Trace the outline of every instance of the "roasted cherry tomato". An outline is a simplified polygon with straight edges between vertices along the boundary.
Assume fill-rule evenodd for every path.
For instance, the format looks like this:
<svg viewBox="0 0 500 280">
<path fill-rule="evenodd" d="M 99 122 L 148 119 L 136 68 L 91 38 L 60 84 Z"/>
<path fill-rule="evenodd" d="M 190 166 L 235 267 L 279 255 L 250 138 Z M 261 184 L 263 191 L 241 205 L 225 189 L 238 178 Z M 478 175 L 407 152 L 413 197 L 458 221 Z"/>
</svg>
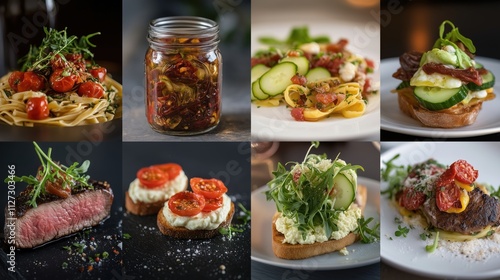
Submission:
<svg viewBox="0 0 500 280">
<path fill-rule="evenodd" d="M 204 179 L 195 177 L 190 179 L 190 185 L 192 189 L 195 193 L 203 195 L 206 198 L 216 198 L 220 197 L 227 192 L 227 189 L 223 182 L 217 179 Z"/>
<path fill-rule="evenodd" d="M 18 86 L 19 84 L 22 80 L 24 76 L 24 72 L 18 71 L 14 71 L 9 77 L 8 82 L 10 87 L 16 92 L 18 92 Z"/>
<path fill-rule="evenodd" d="M 49 115 L 49 111 L 47 99 L 44 95 L 40 97 L 35 97 L 29 98 L 26 104 L 27 117 L 30 119 L 35 120 L 39 120 L 46 119 Z"/>
<path fill-rule="evenodd" d="M 436 189 L 436 204 L 439 210 L 442 211 L 446 211 L 452 207 L 460 207 L 459 202 L 460 204 L 460 188 L 453 183 L 446 186 L 442 186 Z"/>
<path fill-rule="evenodd" d="M 436 187 L 440 188 L 438 187 L 446 186 L 454 182 L 456 175 L 456 170 L 452 168 L 449 168 L 442 173 L 436 182 Z"/>
<path fill-rule="evenodd" d="M 23 76 L 21 81 L 19 82 L 17 86 L 18 92 L 29 91 L 29 90 L 36 91 L 41 91 L 45 86 L 45 80 L 42 76 L 35 73 L 31 71 L 27 71 L 29 72 L 25 72 Z"/>
<path fill-rule="evenodd" d="M 183 191 L 176 194 L 171 197 L 168 201 L 168 206 L 171 211 L 175 214 L 182 216 L 193 216 L 199 213 L 204 209 L 206 204 L 205 199 L 202 195 L 187 191 Z"/>
<path fill-rule="evenodd" d="M 148 167 L 145 167 L 140 169 L 137 173 L 137 177 L 140 181 L 141 185 L 147 188 L 155 188 L 160 187 L 165 184 L 168 180 L 169 179 L 168 174 L 164 172 L 160 169 L 152 166 Z"/>
<path fill-rule="evenodd" d="M 426 195 L 423 192 L 417 191 L 413 188 L 405 188 L 402 195 L 400 196 L 399 200 L 399 204 L 406 209 L 411 211 L 416 210 L 425 202 Z"/>
<path fill-rule="evenodd" d="M 81 84 L 80 85 L 78 91 L 78 95 L 81 96 L 86 97 L 99 98 L 103 97 L 104 93 L 104 89 L 100 84 L 90 81 L 88 81 Z"/>
<path fill-rule="evenodd" d="M 63 69 L 56 69 L 52 74 L 50 78 L 50 84 L 52 89 L 56 91 L 61 93 L 68 92 L 72 89 L 75 84 L 77 79 L 76 75 L 72 74 L 67 71 Z"/>
<path fill-rule="evenodd" d="M 456 160 L 450 167 L 450 169 L 454 169 L 456 174 L 455 179 L 463 183 L 470 184 L 472 184 L 478 177 L 478 171 L 474 169 L 472 165 L 470 165 L 467 161 L 463 160 Z"/>
<path fill-rule="evenodd" d="M 205 199 L 206 203 L 205 206 L 202 211 L 205 212 L 210 212 L 217 209 L 221 207 L 223 203 L 223 198 L 222 196 L 218 198 L 207 198 Z"/>
<path fill-rule="evenodd" d="M 95 78 L 99 79 L 100 82 L 103 82 L 105 79 L 107 73 L 107 69 L 103 67 L 96 67 L 98 68 L 93 68 L 89 70 L 90 74 Z"/>
<path fill-rule="evenodd" d="M 182 167 L 180 165 L 173 163 L 165 163 L 167 164 L 162 164 L 154 165 L 153 167 L 159 168 L 159 169 L 168 174 L 169 179 L 172 180 L 176 178 L 180 173 L 182 171 Z"/>
</svg>

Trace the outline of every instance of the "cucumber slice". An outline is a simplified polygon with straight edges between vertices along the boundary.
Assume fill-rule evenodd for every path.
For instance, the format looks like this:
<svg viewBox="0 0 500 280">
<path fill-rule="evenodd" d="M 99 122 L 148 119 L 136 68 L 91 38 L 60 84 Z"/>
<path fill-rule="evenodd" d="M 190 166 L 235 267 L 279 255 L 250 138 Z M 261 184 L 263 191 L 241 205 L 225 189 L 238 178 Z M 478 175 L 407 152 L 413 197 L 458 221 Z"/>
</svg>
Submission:
<svg viewBox="0 0 500 280">
<path fill-rule="evenodd" d="M 259 84 L 259 80 L 257 80 L 252 83 L 252 97 L 254 98 L 253 100 L 257 99 L 258 100 L 264 100 L 270 97 L 268 95 L 262 91 Z"/>
<path fill-rule="evenodd" d="M 396 90 L 399 90 L 410 87 L 410 82 L 408 81 L 403 81 L 397 86 Z"/>
<path fill-rule="evenodd" d="M 476 69 L 480 69 L 485 67 L 481 64 L 477 62 L 475 62 L 474 68 Z"/>
<path fill-rule="evenodd" d="M 339 210 L 346 210 L 351 204 L 355 199 L 356 187 L 353 182 L 348 179 L 346 175 L 339 173 L 334 179 L 334 184 L 333 188 L 334 190 L 333 195 L 334 193 L 335 200 L 333 208 Z"/>
<path fill-rule="evenodd" d="M 263 64 L 258 64 L 251 68 L 251 83 L 255 82 L 258 79 L 271 68 Z"/>
<path fill-rule="evenodd" d="M 292 84 L 291 78 L 296 75 L 297 71 L 297 65 L 291 62 L 281 62 L 274 66 L 262 76 L 259 80 L 260 89 L 265 93 L 271 96 L 275 96 L 279 94 L 282 94 L 287 87 Z"/>
<path fill-rule="evenodd" d="M 488 71 L 486 74 L 482 75 L 481 75 L 483 83 L 479 86 L 471 82 L 467 84 L 468 89 L 472 91 L 476 91 L 483 90 L 493 87 L 495 83 L 495 77 L 491 71 Z"/>
<path fill-rule="evenodd" d="M 308 71 L 305 77 L 306 77 L 307 81 L 314 81 L 324 79 L 332 77 L 331 76 L 330 72 L 325 68 L 321 67 L 317 67 Z"/>
<path fill-rule="evenodd" d="M 434 111 L 449 108 L 453 106 L 461 101 L 467 97 L 468 91 L 467 87 L 463 86 L 457 88 L 450 89 L 446 89 L 435 87 L 415 87 L 414 92 L 416 98 L 422 106 L 430 110 Z"/>
<path fill-rule="evenodd" d="M 286 57 L 282 58 L 280 62 L 291 62 L 297 65 L 297 73 L 301 75 L 305 75 L 309 70 L 309 61 L 306 57 L 300 56 L 298 57 Z"/>
</svg>

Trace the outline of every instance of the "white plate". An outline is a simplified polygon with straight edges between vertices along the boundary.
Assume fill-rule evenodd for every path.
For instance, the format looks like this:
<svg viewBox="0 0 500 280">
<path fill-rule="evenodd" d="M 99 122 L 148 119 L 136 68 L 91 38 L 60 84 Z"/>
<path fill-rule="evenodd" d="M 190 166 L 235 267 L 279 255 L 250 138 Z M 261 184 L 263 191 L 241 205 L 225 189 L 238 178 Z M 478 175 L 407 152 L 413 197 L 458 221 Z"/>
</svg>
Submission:
<svg viewBox="0 0 500 280">
<path fill-rule="evenodd" d="M 497 109 L 500 107 L 500 98 L 496 98 L 490 101 L 484 102 L 475 123 L 469 126 L 459 128 L 447 129 L 424 127 L 421 123 L 402 113 L 399 109 L 398 104 L 397 95 L 389 92 L 396 88 L 400 81 L 391 76 L 400 66 L 398 58 L 382 59 L 380 68 L 381 74 L 381 96 L 382 100 L 381 111 L 381 128 L 389 131 L 418 136 L 437 138 L 446 138 L 469 137 L 485 135 L 500 132 L 500 110 Z M 477 61 L 483 64 L 485 68 L 491 71 L 498 77 L 500 74 L 500 61 L 493 59 L 481 57 L 476 57 Z M 498 94 L 500 91 L 500 84 L 496 83 L 493 90 Z"/>
<path fill-rule="evenodd" d="M 389 200 L 384 196 L 381 203 L 381 254 L 382 260 L 403 270 L 426 276 L 444 278 L 476 279 L 496 277 L 500 276 L 500 254 L 483 261 L 472 262 L 460 257 L 454 257 L 450 252 L 439 249 L 433 253 L 427 253 L 424 248 L 430 241 L 422 241 L 419 236 L 424 230 L 418 229 L 411 230 L 406 238 L 397 237 L 393 236 L 398 226 L 394 221 L 395 217 L 401 217 L 395 208 L 391 206 Z M 409 143 L 392 149 L 381 155 L 381 166 L 384 166 L 382 162 L 390 160 L 395 154 L 401 154 L 396 163 L 406 165 L 421 162 L 434 157 L 438 162 L 448 165 L 459 159 L 465 159 L 479 171 L 478 182 L 486 182 L 496 186 L 500 185 L 497 160 L 500 156 L 500 143 L 486 142 L 422 142 L 420 143 Z M 381 190 L 387 189 L 387 183 L 381 181 Z"/>
<path fill-rule="evenodd" d="M 276 209 L 274 202 L 266 200 L 265 192 L 268 188 L 266 185 L 251 193 L 252 214 L 251 251 L 251 259 L 263 263 L 275 266 L 303 270 L 332 270 L 349 268 L 363 266 L 378 262 L 380 261 L 380 244 L 377 242 L 369 244 L 364 244 L 357 242 L 347 247 L 349 255 L 345 256 L 335 252 L 302 260 L 288 260 L 277 258 L 272 251 L 272 219 Z M 379 201 L 380 196 L 379 191 L 379 182 L 364 178 L 358 178 L 358 183 L 367 186 L 368 192 L 368 198 L 364 216 L 374 218 L 373 224 L 378 222 L 380 218 L 378 212 Z"/>
<path fill-rule="evenodd" d="M 350 41 L 346 49 L 373 60 L 377 65 L 380 60 L 380 28 L 366 10 L 366 16 L 358 14 L 360 10 L 352 9 L 337 1 L 322 1 L 320 5 L 314 5 L 309 2 L 304 6 L 302 1 L 295 4 L 286 2 L 275 9 L 269 5 L 275 5 L 273 1 L 265 1 L 262 10 L 252 4 L 252 15 L 251 50 L 252 54 L 268 47 L 258 43 L 258 38 L 265 36 L 272 36 L 285 40 L 293 27 L 302 26 L 308 26 L 311 36 L 328 35 L 333 42 L 345 37 Z M 380 140 L 380 97 L 377 93 L 370 101 L 364 115 L 358 118 L 348 119 L 341 117 L 333 117 L 316 122 L 298 122 L 293 119 L 289 110 L 284 106 L 268 108 L 258 107 L 252 103 L 252 117 L 251 126 L 252 136 L 254 140 L 280 141 L 340 140 L 361 139 Z M 378 82 L 380 75 L 377 67 L 376 72 L 371 75 L 373 82 Z M 300 12 L 293 11 L 300 8 Z M 313 7 L 323 7 L 318 9 Z M 333 16 L 331 11 L 335 11 Z"/>
</svg>

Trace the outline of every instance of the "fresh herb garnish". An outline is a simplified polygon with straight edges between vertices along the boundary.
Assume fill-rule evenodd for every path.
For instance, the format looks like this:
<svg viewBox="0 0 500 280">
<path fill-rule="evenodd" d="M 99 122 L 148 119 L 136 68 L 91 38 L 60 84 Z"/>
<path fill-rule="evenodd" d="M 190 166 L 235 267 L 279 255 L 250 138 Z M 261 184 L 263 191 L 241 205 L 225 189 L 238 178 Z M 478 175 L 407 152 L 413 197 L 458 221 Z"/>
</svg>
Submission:
<svg viewBox="0 0 500 280">
<path fill-rule="evenodd" d="M 401 236 L 406 237 L 409 232 L 409 228 L 405 227 L 407 226 L 402 227 L 401 225 L 398 225 L 398 229 L 395 233 L 395 236 L 399 237 Z"/>
<path fill-rule="evenodd" d="M 457 59 L 457 63 L 460 68 L 465 69 L 472 66 L 472 62 L 470 57 L 460 48 L 458 47 L 456 43 L 461 42 L 470 52 L 474 54 L 476 52 L 476 48 L 472 42 L 472 40 L 462 35 L 452 22 L 446 19 L 440 26 L 439 31 L 440 38 L 436 40 L 433 48 L 441 48 L 445 46 L 452 46 L 455 50 L 456 55 Z M 452 28 L 453 29 L 444 36 L 444 32 L 448 24 Z"/>
<path fill-rule="evenodd" d="M 432 237 L 432 233 L 428 232 L 424 232 L 419 235 L 421 239 L 425 241 L 426 240 Z"/>
<path fill-rule="evenodd" d="M 434 252 L 438 245 L 439 235 L 439 231 L 437 231 L 435 237 L 434 241 L 432 245 L 427 245 L 425 248 L 428 253 L 430 253 Z"/>
<path fill-rule="evenodd" d="M 87 245 L 83 244 L 75 242 L 76 243 L 72 243 L 72 245 L 76 248 L 77 252 L 81 254 L 86 246 Z"/>
<path fill-rule="evenodd" d="M 27 176 L 15 176 L 12 181 L 19 182 L 24 182 L 33 186 L 33 188 L 30 194 L 31 198 L 29 199 L 28 204 L 33 207 L 37 207 L 37 200 L 42 194 L 46 194 L 45 184 L 48 182 L 61 184 L 62 189 L 74 189 L 78 187 L 93 188 L 88 182 L 89 176 L 85 174 L 87 171 L 91 161 L 86 160 L 80 165 L 76 162 L 71 165 L 72 166 L 67 167 L 61 164 L 54 162 L 51 158 L 52 148 L 48 149 L 47 153 L 43 152 L 43 151 L 36 142 L 33 142 L 37 155 L 41 163 L 41 168 L 36 177 L 31 175 Z M 6 183 L 9 179 L 8 177 L 5 181 Z"/>
<path fill-rule="evenodd" d="M 302 163 L 294 162 L 285 163 L 292 166 L 291 172 L 287 170 L 284 165 L 278 163 L 277 169 L 273 173 L 275 178 L 268 183 L 269 189 L 266 193 L 266 200 L 274 200 L 278 211 L 285 217 L 292 219 L 301 233 L 304 240 L 308 231 L 313 230 L 315 226 L 319 225 L 323 226 L 326 236 L 331 236 L 332 232 L 338 230 L 336 222 L 341 211 L 333 208 L 333 202 L 329 197 L 334 185 L 333 180 L 340 172 L 347 171 L 363 170 L 362 166 L 346 164 L 337 158 L 329 163 L 325 155 L 321 155 L 309 154 L 313 147 L 318 147 L 319 142 L 313 142 L 306 154 Z M 326 165 L 321 171 L 318 166 L 319 164 Z"/>
<path fill-rule="evenodd" d="M 105 259 L 107 259 L 109 257 L 109 253 L 106 251 L 105 250 L 102 254 L 102 258 Z"/>
<path fill-rule="evenodd" d="M 358 227 L 355 232 L 355 233 L 359 235 L 361 239 L 361 242 L 366 243 L 372 243 L 380 239 L 380 223 L 378 223 L 372 228 L 369 227 L 369 223 L 373 220 L 373 216 L 365 220 L 365 219 L 366 218 L 362 217 L 358 220 Z"/>
<path fill-rule="evenodd" d="M 398 165 L 393 162 L 400 157 L 399 153 L 395 155 L 395 156 L 388 161 L 383 163 L 386 167 L 381 169 L 381 177 L 383 181 L 388 182 L 389 187 L 385 190 L 380 193 L 384 195 L 387 194 L 390 200 L 399 191 L 402 189 L 404 180 L 406 179 L 411 168 L 411 166 Z"/>
<path fill-rule="evenodd" d="M 302 44 L 314 42 L 319 43 L 329 43 L 331 39 L 327 36 L 323 36 L 311 37 L 309 33 L 309 30 L 307 26 L 301 27 L 296 27 L 292 29 L 287 39 L 285 40 L 280 40 L 276 38 L 272 37 L 263 37 L 259 38 L 259 42 L 280 49 L 291 49 L 296 48 Z"/>
<path fill-rule="evenodd" d="M 244 227 L 250 222 L 251 218 L 251 212 L 244 207 L 241 203 L 238 203 L 238 206 L 241 210 L 243 214 L 238 217 L 238 221 L 239 220 L 243 222 L 240 224 L 231 224 L 227 227 L 222 227 L 218 229 L 221 234 L 226 236 L 231 240 L 235 233 L 240 233 L 244 231 Z"/>
<path fill-rule="evenodd" d="M 123 233 L 122 237 L 123 235 L 123 239 L 124 239 L 126 240 L 131 239 L 131 235 L 127 233 Z"/>
<path fill-rule="evenodd" d="M 77 36 L 68 36 L 66 30 L 58 31 L 54 29 L 44 27 L 45 37 L 38 47 L 32 45 L 27 55 L 20 59 L 20 63 L 23 63 L 21 71 L 26 71 L 28 70 L 43 73 L 47 72 L 51 67 L 50 63 L 58 54 L 61 59 L 65 60 L 65 54 L 82 54 L 85 59 L 93 58 L 93 54 L 88 48 L 96 46 L 88 40 L 93 36 L 101 34 L 99 32 L 93 33 L 86 36 L 82 36 L 79 40 Z"/>
</svg>

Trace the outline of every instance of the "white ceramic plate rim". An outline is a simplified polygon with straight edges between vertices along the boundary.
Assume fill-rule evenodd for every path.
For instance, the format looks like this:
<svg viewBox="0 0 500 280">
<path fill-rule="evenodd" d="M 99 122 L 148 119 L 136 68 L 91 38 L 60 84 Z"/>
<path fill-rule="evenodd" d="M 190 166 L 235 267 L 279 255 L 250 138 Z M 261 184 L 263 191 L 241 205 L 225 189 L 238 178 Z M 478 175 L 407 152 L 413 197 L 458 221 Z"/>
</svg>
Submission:
<svg viewBox="0 0 500 280">
<path fill-rule="evenodd" d="M 347 247 L 350 255 L 344 256 L 337 252 L 335 252 L 302 260 L 286 260 L 277 258 L 272 252 L 271 247 L 272 240 L 271 229 L 272 218 L 275 211 L 275 204 L 271 201 L 266 201 L 264 192 L 268 189 L 266 185 L 252 192 L 252 237 L 251 241 L 252 245 L 251 255 L 251 259 L 258 262 L 279 267 L 304 270 L 334 270 L 365 266 L 375 263 L 380 262 L 379 249 L 379 242 L 368 244 L 364 244 L 357 242 Z M 380 218 L 378 213 L 379 191 L 379 182 L 358 176 L 358 183 L 367 186 L 368 192 L 368 198 L 367 205 L 365 209 L 365 217 L 374 217 L 374 222 L 378 222 Z M 263 237 L 263 241 L 269 249 L 266 253 L 257 251 L 257 237 Z M 260 222 L 265 223 L 266 227 L 260 229 L 269 232 L 257 232 L 259 227 L 255 226 L 256 218 Z M 364 251 L 371 255 L 363 259 Z M 264 211 L 257 214 L 257 209 Z M 260 207 L 255 207 L 258 202 Z M 268 212 L 262 209 L 266 208 Z"/>
<path fill-rule="evenodd" d="M 380 68 L 381 74 L 381 128 L 389 131 L 417 136 L 437 138 L 446 138 L 471 137 L 491 134 L 500 132 L 500 111 L 497 109 L 500 105 L 500 100 L 498 97 L 490 101 L 484 102 L 480 112 L 475 123 L 469 126 L 459 128 L 447 129 L 424 127 L 417 121 L 404 114 L 400 111 L 398 106 L 397 95 L 390 92 L 392 89 L 396 88 L 400 81 L 396 79 L 392 78 L 392 74 L 399 68 L 399 58 L 382 59 Z M 500 75 L 500 61 L 494 59 L 482 57 L 476 57 L 476 61 L 480 62 L 488 69 L 497 75 Z M 496 83 L 494 87 L 495 92 L 500 92 L 500 84 Z"/>
<path fill-rule="evenodd" d="M 500 255 L 492 257 L 484 262 L 471 262 L 459 257 L 455 257 L 449 252 L 438 251 L 431 254 L 425 253 L 424 246 L 432 241 L 421 241 L 418 235 L 424 231 L 420 229 L 411 230 L 406 238 L 398 238 L 393 235 L 397 228 L 394 218 L 400 216 L 395 208 L 390 205 L 387 197 L 383 196 L 381 200 L 381 257 L 383 261 L 402 270 L 421 275 L 431 277 L 463 279 L 475 279 L 496 277 L 500 276 Z M 470 162 L 479 172 L 478 182 L 487 182 L 496 186 L 500 185 L 500 179 L 496 174 L 493 156 L 489 159 L 485 156 L 487 152 L 500 156 L 500 143 L 486 142 L 420 142 L 416 143 L 409 143 L 394 147 L 381 155 L 381 167 L 385 167 L 383 163 L 397 154 L 401 155 L 396 163 L 405 165 L 424 161 L 432 157 L 444 164 L 449 164 L 458 159 L 464 159 Z M 381 181 L 381 190 L 387 189 L 387 183 Z"/>
</svg>

